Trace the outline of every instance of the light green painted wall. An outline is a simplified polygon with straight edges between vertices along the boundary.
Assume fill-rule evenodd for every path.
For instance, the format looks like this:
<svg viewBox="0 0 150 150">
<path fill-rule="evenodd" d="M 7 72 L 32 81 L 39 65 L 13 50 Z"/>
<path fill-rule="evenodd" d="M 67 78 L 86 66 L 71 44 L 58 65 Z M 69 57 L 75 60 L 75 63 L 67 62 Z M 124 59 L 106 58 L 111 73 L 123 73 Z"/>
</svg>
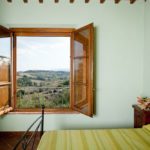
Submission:
<svg viewBox="0 0 150 150">
<path fill-rule="evenodd" d="M 144 2 L 138 0 L 134 5 L 130 5 L 128 1 L 123 0 L 117 5 L 112 1 L 107 0 L 104 4 L 101 4 L 97 1 L 92 1 L 88 4 L 84 4 L 84 0 L 75 0 L 74 5 L 65 0 L 61 0 L 60 4 L 56 4 L 51 0 L 44 0 L 44 4 L 39 4 L 38 1 L 33 0 L 26 4 L 21 1 L 14 1 L 10 4 L 5 1 L 7 0 L 2 0 L 0 6 L 0 24 L 10 27 L 80 27 L 93 21 L 96 29 L 95 40 L 96 38 L 96 55 L 95 53 L 96 61 L 96 114 L 93 118 L 90 118 L 81 114 L 50 114 L 45 116 L 45 130 L 59 129 L 100 128 L 133 127 L 133 111 L 132 106 L 136 101 L 136 97 L 142 93 L 143 73 L 143 62 L 144 40 Z M 14 131 L 25 130 L 38 115 L 28 115 L 8 114 L 1 118 L 0 119 L 0 131 Z"/>
<path fill-rule="evenodd" d="M 150 97 L 150 66 L 149 68 L 150 60 L 150 0 L 148 0 L 145 4 L 145 43 L 144 58 L 144 64 L 143 73 L 144 71 L 143 78 L 143 96 L 145 96 Z"/>
</svg>

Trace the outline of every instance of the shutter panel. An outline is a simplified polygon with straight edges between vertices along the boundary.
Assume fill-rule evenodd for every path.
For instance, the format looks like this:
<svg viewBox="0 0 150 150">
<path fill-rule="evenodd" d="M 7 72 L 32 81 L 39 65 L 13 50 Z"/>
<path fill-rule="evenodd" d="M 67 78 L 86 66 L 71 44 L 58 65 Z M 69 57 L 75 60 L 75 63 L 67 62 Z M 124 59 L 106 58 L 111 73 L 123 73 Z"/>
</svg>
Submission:
<svg viewBox="0 0 150 150">
<path fill-rule="evenodd" d="M 72 108 L 86 115 L 91 116 L 93 115 L 93 24 L 90 24 L 74 31 L 73 33 L 72 48 L 73 50 L 71 55 L 72 69 L 72 93 L 71 91 L 72 97 L 71 95 L 72 101 Z"/>
<path fill-rule="evenodd" d="M 0 107 L 8 105 L 10 105 L 11 97 L 11 38 L 12 40 L 11 36 L 11 32 L 6 28 L 2 26 L 0 26 Z"/>
</svg>

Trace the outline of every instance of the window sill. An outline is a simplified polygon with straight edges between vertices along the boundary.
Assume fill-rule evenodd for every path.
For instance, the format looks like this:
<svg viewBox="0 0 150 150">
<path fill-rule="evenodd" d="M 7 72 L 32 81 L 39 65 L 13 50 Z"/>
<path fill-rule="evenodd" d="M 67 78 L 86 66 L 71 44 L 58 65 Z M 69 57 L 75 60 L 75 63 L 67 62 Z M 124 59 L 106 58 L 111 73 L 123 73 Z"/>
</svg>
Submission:
<svg viewBox="0 0 150 150">
<path fill-rule="evenodd" d="M 75 111 L 76 110 L 68 109 L 69 108 L 65 109 L 46 109 L 45 107 L 44 112 L 46 114 L 79 114 L 79 112 Z M 41 111 L 43 110 L 39 109 L 15 109 L 12 111 L 8 113 L 11 114 L 41 114 Z"/>
</svg>

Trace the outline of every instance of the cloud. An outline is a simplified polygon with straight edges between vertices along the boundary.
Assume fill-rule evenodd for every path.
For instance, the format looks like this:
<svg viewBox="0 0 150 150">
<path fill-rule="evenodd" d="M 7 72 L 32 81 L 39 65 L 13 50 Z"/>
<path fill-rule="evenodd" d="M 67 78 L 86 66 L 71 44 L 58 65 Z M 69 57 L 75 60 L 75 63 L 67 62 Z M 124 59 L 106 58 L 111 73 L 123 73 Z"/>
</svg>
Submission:
<svg viewBox="0 0 150 150">
<path fill-rule="evenodd" d="M 18 71 L 22 70 L 41 69 L 49 70 L 68 69 L 69 71 L 70 63 L 70 38 L 68 37 L 18 37 L 17 40 L 17 69 Z"/>
</svg>

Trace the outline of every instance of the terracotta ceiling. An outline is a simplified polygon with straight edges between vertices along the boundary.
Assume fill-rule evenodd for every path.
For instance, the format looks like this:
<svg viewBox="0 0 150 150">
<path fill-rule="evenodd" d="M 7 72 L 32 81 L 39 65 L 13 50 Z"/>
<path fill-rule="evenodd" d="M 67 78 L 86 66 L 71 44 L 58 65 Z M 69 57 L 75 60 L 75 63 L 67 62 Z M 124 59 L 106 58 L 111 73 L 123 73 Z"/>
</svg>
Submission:
<svg viewBox="0 0 150 150">
<path fill-rule="evenodd" d="M 129 1 L 130 4 L 132 4 L 136 2 L 138 0 L 126 0 Z M 97 0 L 98 2 L 102 4 L 106 1 L 108 0 Z M 117 4 L 122 1 L 120 0 L 111 0 L 114 1 L 115 4 Z M 67 0 L 71 3 L 74 3 L 76 1 L 74 0 Z M 86 3 L 89 3 L 91 1 L 89 0 L 82 0 Z M 38 3 L 42 3 L 45 1 L 43 0 L 36 0 L 40 2 Z M 25 3 L 28 3 L 28 0 L 21 0 Z M 59 3 L 60 0 L 54 0 L 55 3 Z M 14 1 L 12 0 L 7 0 L 7 2 L 11 3 L 12 2 Z M 142 0 L 145 1 L 146 3 L 146 0 Z M 29 0 L 29 1 L 30 1 L 31 0 Z"/>
</svg>

